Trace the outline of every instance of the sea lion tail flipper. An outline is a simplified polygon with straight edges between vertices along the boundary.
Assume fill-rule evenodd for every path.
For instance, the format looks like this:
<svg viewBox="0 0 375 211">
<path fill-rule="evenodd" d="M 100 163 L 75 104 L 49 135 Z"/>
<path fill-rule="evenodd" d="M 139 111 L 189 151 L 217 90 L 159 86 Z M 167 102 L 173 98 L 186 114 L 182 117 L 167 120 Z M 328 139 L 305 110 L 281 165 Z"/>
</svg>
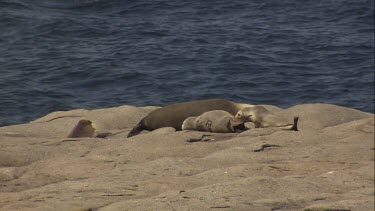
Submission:
<svg viewBox="0 0 375 211">
<path fill-rule="evenodd" d="M 129 138 L 130 137 L 137 135 L 142 131 L 144 130 L 143 121 L 142 119 L 141 122 L 136 125 L 129 133 L 127 137 Z"/>
<path fill-rule="evenodd" d="M 298 131 L 298 123 L 299 117 L 297 116 L 294 117 L 294 121 L 293 125 L 292 130 L 297 131 Z"/>
</svg>

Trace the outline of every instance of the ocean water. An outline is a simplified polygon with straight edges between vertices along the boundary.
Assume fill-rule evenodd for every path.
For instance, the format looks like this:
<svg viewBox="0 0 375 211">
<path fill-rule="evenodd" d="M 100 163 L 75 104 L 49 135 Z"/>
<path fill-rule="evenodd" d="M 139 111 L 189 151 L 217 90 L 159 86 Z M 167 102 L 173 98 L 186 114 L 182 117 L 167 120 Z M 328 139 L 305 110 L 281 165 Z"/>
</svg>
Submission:
<svg viewBox="0 0 375 211">
<path fill-rule="evenodd" d="M 266 0 L 208 0 L 204 1 L 160 0 L 0 0 L 0 126 L 24 123 L 54 111 L 81 108 L 92 109 L 128 105 L 140 106 L 153 105 L 162 106 L 179 102 L 212 98 L 223 98 L 235 101 L 254 104 L 270 104 L 285 108 L 304 103 L 330 103 L 374 113 L 374 0 L 286 0 L 282 1 Z"/>
</svg>

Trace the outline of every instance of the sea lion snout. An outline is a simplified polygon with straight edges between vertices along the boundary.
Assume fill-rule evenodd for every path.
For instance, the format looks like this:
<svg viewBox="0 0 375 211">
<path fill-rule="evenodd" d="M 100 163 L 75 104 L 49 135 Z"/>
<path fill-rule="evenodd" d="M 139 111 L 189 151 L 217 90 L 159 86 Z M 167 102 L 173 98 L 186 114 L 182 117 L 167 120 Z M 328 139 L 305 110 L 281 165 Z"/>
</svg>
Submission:
<svg viewBox="0 0 375 211">
<path fill-rule="evenodd" d="M 232 127 L 235 127 L 240 125 L 246 122 L 244 120 L 240 118 L 234 117 L 235 118 L 231 118 L 230 117 L 229 122 Z"/>
<path fill-rule="evenodd" d="M 240 110 L 240 112 L 239 110 L 235 116 L 235 118 L 243 120 L 244 122 L 248 122 L 248 121 L 252 122 L 252 118 L 253 114 L 249 114 L 248 112 L 245 114 L 244 110 Z"/>
</svg>

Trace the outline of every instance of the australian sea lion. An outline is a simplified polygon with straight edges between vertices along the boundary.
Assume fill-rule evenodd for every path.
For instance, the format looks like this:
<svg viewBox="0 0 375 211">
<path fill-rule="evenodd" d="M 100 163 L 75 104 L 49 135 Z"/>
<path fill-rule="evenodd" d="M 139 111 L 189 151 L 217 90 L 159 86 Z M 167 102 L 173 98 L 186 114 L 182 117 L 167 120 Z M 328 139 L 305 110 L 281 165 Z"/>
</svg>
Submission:
<svg viewBox="0 0 375 211">
<path fill-rule="evenodd" d="M 207 100 L 194 101 L 182 103 L 171 105 L 158 109 L 154 111 L 149 114 L 144 118 L 129 132 L 128 137 L 130 137 L 139 134 L 143 130 L 154 130 L 163 127 L 172 127 L 177 130 L 181 130 L 182 122 L 189 117 L 199 116 L 205 112 L 213 110 L 223 110 L 228 112 L 233 115 L 234 115 L 240 110 L 246 107 L 252 107 L 253 105 L 237 103 L 222 99 L 211 99 Z"/>
<path fill-rule="evenodd" d="M 294 117 L 293 120 L 291 118 L 289 119 L 280 115 L 273 113 L 264 107 L 262 106 L 255 106 L 251 107 L 248 107 L 243 109 L 239 111 L 238 112 L 235 117 L 243 120 L 246 122 L 252 122 L 255 124 L 255 128 L 276 127 L 286 130 L 293 130 L 298 131 L 297 125 L 298 121 L 298 117 Z"/>
<path fill-rule="evenodd" d="M 229 133 L 236 132 L 237 129 L 241 129 L 245 128 L 243 119 L 236 118 L 228 112 L 221 110 L 214 110 L 212 111 L 208 111 L 197 117 L 190 117 L 185 120 L 182 125 L 182 130 L 191 130 L 206 131 L 220 133 Z"/>
<path fill-rule="evenodd" d="M 112 133 L 99 133 L 97 129 L 95 124 L 90 120 L 85 119 L 81 119 L 83 120 L 80 120 L 67 137 L 68 138 L 73 138 L 92 137 L 103 138 L 111 134 Z"/>
</svg>

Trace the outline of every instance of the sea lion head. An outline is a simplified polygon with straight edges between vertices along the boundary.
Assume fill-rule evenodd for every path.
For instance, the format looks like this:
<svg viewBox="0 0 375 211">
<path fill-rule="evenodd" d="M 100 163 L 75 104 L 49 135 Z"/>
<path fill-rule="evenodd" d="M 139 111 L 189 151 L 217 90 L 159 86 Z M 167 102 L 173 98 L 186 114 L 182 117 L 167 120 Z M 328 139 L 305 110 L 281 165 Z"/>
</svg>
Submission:
<svg viewBox="0 0 375 211">
<path fill-rule="evenodd" d="M 265 107 L 261 106 L 255 106 L 253 107 L 247 107 L 237 112 L 236 116 L 234 117 L 241 119 L 242 119 L 246 122 L 255 122 L 262 118 L 262 116 L 270 114 L 270 113 Z"/>
<path fill-rule="evenodd" d="M 255 122 L 256 119 L 255 110 L 253 107 L 249 107 L 245 108 L 237 112 L 237 115 L 236 113 L 235 118 L 242 120 L 244 122 Z"/>
</svg>

